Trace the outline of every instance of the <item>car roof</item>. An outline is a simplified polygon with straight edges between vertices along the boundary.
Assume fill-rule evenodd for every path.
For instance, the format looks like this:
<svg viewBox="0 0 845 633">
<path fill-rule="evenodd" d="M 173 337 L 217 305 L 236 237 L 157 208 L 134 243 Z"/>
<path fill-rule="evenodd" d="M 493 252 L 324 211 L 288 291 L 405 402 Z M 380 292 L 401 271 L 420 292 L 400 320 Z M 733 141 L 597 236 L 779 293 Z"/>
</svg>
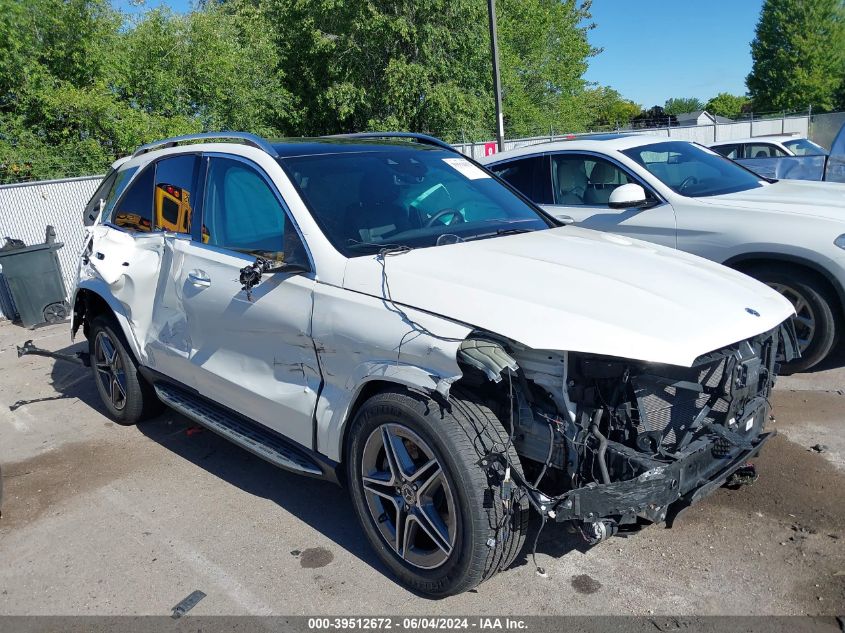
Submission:
<svg viewBox="0 0 845 633">
<path fill-rule="evenodd" d="M 490 164 L 516 157 L 546 152 L 551 152 L 569 150 L 579 150 L 605 152 L 610 151 L 620 151 L 648 144 L 672 141 L 689 142 L 682 139 L 677 139 L 651 134 L 627 133 L 618 133 L 614 134 L 605 134 L 583 135 L 568 137 L 564 140 L 548 142 L 525 146 L 477 159 L 483 164 Z"/>
<path fill-rule="evenodd" d="M 796 134 L 776 134 L 774 135 L 768 135 L 753 137 L 720 140 L 715 142 L 709 143 L 711 147 L 731 144 L 748 143 L 773 142 L 777 143 L 804 138 Z"/>
<path fill-rule="evenodd" d="M 441 147 L 414 142 L 404 139 L 359 138 L 349 137 L 302 137 L 300 138 L 286 138 L 269 141 L 279 158 L 310 155 L 366 152 L 381 149 L 404 149 L 414 151 L 427 151 L 438 150 L 443 151 Z"/>
</svg>

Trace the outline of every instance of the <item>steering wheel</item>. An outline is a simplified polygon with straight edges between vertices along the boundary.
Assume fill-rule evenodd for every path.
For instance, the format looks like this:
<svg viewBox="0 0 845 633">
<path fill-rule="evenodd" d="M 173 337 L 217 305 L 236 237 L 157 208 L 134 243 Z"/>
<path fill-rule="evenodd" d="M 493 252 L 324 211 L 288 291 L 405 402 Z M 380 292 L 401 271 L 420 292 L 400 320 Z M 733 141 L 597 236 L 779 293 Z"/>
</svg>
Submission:
<svg viewBox="0 0 845 633">
<path fill-rule="evenodd" d="M 450 208 L 444 208 L 435 213 L 426 223 L 424 228 L 431 228 L 437 220 L 447 216 L 454 216 L 456 224 L 465 222 L 463 215 L 457 210 Z"/>
<path fill-rule="evenodd" d="M 683 191 L 689 186 L 694 184 L 698 184 L 698 179 L 693 176 L 689 176 L 683 180 L 678 189 L 679 191 Z"/>
</svg>

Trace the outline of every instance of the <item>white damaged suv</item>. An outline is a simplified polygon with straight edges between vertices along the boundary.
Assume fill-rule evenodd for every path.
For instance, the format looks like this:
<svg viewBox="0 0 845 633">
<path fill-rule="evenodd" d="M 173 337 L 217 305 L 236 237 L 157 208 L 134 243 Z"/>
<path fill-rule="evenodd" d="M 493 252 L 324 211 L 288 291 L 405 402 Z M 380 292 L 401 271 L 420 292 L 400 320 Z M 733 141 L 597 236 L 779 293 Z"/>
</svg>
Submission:
<svg viewBox="0 0 845 633">
<path fill-rule="evenodd" d="M 524 543 L 531 508 L 547 521 L 573 522 L 591 544 L 619 530 L 656 522 L 671 524 L 677 513 L 723 484 L 751 476 L 746 463 L 767 441 L 768 398 L 780 360 L 789 360 L 798 348 L 789 321 L 794 309 L 779 293 L 744 275 L 690 254 L 609 234 L 561 225 L 500 180 L 442 142 L 422 135 L 383 133 L 273 142 L 239 132 L 172 138 L 143 148 L 115 166 L 84 212 L 89 233 L 73 299 L 73 333 L 81 327 L 89 342 L 92 372 L 105 407 L 116 421 L 129 425 L 153 414 L 161 402 L 281 468 L 346 484 L 362 528 L 378 555 L 404 584 L 426 595 L 442 596 L 470 589 L 513 562 Z"/>
</svg>

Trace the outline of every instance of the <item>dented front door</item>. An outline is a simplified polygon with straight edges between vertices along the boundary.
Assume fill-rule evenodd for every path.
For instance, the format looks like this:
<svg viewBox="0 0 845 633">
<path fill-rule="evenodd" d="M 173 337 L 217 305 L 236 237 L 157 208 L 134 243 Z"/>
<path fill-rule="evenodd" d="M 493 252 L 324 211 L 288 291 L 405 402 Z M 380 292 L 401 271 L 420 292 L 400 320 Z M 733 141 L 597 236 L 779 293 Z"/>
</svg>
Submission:
<svg viewBox="0 0 845 633">
<path fill-rule="evenodd" d="M 285 211 L 275 190 L 253 166 L 231 158 L 212 158 L 208 164 L 203 206 L 203 221 L 200 240 L 174 240 L 171 272 L 186 320 L 190 364 L 197 390 L 203 395 L 308 447 L 312 447 L 313 417 L 320 380 L 317 358 L 311 337 L 311 315 L 314 281 L 312 277 L 278 272 L 265 275 L 248 298 L 239 281 L 239 270 L 255 261 L 255 251 L 282 260 L 284 231 L 286 226 Z"/>
</svg>

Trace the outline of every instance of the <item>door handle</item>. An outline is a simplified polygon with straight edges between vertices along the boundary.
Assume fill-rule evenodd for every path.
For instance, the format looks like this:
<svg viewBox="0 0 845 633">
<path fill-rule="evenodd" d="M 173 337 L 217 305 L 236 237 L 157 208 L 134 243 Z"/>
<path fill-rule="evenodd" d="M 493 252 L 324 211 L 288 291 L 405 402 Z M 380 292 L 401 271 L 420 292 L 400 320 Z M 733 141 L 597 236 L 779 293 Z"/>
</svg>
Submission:
<svg viewBox="0 0 845 633">
<path fill-rule="evenodd" d="M 555 215 L 556 219 L 565 225 L 574 224 L 575 222 L 574 218 L 568 215 Z"/>
<path fill-rule="evenodd" d="M 199 287 L 209 287 L 211 284 L 211 280 L 203 271 L 195 270 L 188 273 L 188 281 L 193 285 Z"/>
</svg>

